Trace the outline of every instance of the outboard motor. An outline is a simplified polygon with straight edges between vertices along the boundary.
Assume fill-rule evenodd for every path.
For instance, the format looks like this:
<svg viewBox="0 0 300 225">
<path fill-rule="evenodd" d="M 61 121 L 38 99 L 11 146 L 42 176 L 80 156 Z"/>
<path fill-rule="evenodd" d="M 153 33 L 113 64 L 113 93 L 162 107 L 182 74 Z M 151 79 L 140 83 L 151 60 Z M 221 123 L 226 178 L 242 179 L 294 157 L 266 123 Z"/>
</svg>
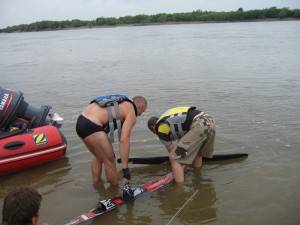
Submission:
<svg viewBox="0 0 300 225">
<path fill-rule="evenodd" d="M 51 120 L 48 116 L 51 106 L 42 105 L 40 109 L 34 107 L 28 104 L 24 99 L 23 93 L 18 91 L 14 91 L 0 87 L 0 131 L 7 131 L 11 125 L 13 121 L 19 118 L 26 120 L 29 123 L 31 128 L 33 128 L 45 125 L 54 125 L 58 127 L 62 126 L 55 121 Z"/>
</svg>

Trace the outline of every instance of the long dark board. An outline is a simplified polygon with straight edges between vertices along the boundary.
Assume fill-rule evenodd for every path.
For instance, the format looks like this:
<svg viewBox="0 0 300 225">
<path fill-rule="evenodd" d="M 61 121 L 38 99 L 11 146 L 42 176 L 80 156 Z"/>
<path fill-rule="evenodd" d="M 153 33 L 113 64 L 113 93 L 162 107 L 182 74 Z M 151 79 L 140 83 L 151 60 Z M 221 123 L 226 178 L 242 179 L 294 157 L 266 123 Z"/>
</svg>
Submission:
<svg viewBox="0 0 300 225">
<path fill-rule="evenodd" d="M 137 158 L 139 157 L 133 158 L 129 158 L 128 161 L 129 163 L 136 164 L 160 164 L 165 162 L 169 160 L 169 157 L 167 156 L 160 156 L 156 157 L 143 157 Z M 203 158 L 203 162 L 209 162 L 222 161 L 227 160 L 241 158 L 246 157 L 249 155 L 246 153 L 233 153 L 231 154 L 216 154 L 212 157 L 214 158 Z M 116 162 L 121 163 L 121 159 L 119 157 Z"/>
</svg>

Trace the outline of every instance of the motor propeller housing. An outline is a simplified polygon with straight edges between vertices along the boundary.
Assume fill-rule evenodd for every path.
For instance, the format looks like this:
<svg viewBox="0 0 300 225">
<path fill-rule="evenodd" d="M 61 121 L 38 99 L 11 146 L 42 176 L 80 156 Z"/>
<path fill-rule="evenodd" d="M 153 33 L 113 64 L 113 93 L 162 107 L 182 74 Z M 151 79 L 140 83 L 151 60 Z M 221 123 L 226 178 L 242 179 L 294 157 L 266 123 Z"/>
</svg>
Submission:
<svg viewBox="0 0 300 225">
<path fill-rule="evenodd" d="M 62 126 L 56 122 L 60 120 L 54 120 L 49 117 L 49 112 L 52 107 L 48 105 L 43 105 L 39 108 L 34 107 L 27 103 L 24 99 L 24 94 L 19 91 L 15 91 L 0 87 L 0 131 L 7 131 L 13 122 L 18 118 L 22 119 L 28 122 L 31 128 L 33 128 L 45 125 L 53 125 L 58 127 Z"/>
</svg>

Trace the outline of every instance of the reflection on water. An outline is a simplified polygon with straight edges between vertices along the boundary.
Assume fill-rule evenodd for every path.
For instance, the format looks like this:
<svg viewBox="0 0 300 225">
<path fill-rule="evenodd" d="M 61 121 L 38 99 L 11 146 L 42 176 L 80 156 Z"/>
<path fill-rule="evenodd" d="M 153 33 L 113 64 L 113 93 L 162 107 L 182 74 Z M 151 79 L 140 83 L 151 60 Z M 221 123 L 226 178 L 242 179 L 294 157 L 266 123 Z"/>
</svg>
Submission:
<svg viewBox="0 0 300 225">
<path fill-rule="evenodd" d="M 195 171 L 189 170 L 187 174 L 188 178 L 184 185 L 180 184 L 175 184 L 169 192 L 164 196 L 160 196 L 166 201 L 162 201 L 160 208 L 165 211 L 165 218 L 169 220 L 170 224 L 199 224 L 199 220 L 202 224 L 207 224 L 211 222 L 216 220 L 217 216 L 217 210 L 215 204 L 217 200 L 216 193 L 214 189 L 212 180 L 208 178 L 208 179 L 202 177 L 200 171 Z M 166 205 L 173 205 L 172 209 Z M 191 200 L 190 198 L 194 195 L 194 196 Z"/>
<path fill-rule="evenodd" d="M 66 156 L 55 161 L 39 166 L 34 167 L 23 171 L 12 174 L 6 175 L 1 177 L 0 182 L 1 189 L 0 190 L 0 198 L 3 198 L 7 193 L 13 186 L 20 186 L 24 185 L 27 186 L 31 186 L 37 189 L 42 189 L 45 191 L 40 194 L 46 195 L 50 194 L 56 191 L 60 186 L 64 185 L 65 179 L 71 169 L 70 165 L 68 162 L 69 160 Z M 23 178 L 26 177 L 26 179 Z"/>
</svg>

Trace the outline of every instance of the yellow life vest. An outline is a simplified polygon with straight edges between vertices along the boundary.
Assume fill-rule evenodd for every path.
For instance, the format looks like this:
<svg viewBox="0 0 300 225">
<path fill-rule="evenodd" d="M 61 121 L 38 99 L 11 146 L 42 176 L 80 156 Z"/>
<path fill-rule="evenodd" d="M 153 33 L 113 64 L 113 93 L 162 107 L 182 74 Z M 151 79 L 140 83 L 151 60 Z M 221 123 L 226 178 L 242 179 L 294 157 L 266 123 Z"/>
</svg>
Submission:
<svg viewBox="0 0 300 225">
<path fill-rule="evenodd" d="M 170 136 L 172 140 L 177 140 L 181 138 L 187 131 L 183 131 L 183 125 L 187 119 L 187 115 L 190 110 L 193 110 L 197 108 L 195 107 L 189 107 L 185 106 L 187 107 L 180 107 L 172 108 L 163 113 L 157 122 L 156 128 L 158 132 L 163 133 Z"/>
</svg>

